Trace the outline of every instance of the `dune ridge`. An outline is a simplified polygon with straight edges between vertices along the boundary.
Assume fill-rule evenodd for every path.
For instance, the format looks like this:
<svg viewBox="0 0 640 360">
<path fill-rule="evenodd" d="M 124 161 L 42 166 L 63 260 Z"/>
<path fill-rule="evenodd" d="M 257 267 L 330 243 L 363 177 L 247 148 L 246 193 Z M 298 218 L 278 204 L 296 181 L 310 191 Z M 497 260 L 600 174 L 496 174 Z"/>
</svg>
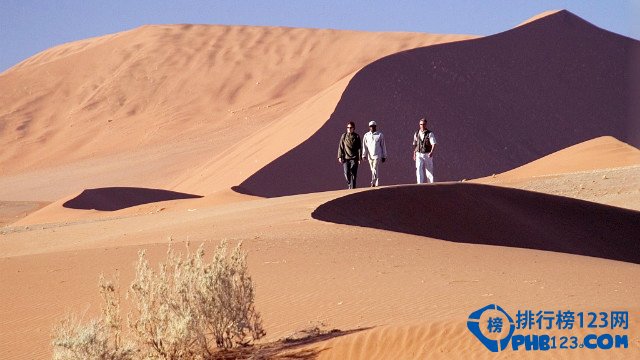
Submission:
<svg viewBox="0 0 640 360">
<path fill-rule="evenodd" d="M 597 257 L 640 264 L 640 245 L 634 237 L 640 232 L 640 212 L 539 193 L 468 183 L 445 184 L 430 186 L 411 185 L 385 188 L 374 191 L 367 191 L 341 197 L 321 205 L 311 214 L 315 218 L 324 221 L 396 231 L 455 242 L 527 248 Z M 385 212 L 380 212 L 379 205 L 384 204 Z"/>
<path fill-rule="evenodd" d="M 249 268 L 256 285 L 256 304 L 265 322 L 268 342 L 281 340 L 317 324 L 342 331 L 308 340 L 307 346 L 277 349 L 266 344 L 266 355 L 277 358 L 496 358 L 465 329 L 468 314 L 490 303 L 509 309 L 596 311 L 629 310 L 629 348 L 607 352 L 579 350 L 562 352 L 500 353 L 497 358 L 638 358 L 640 353 L 640 289 L 636 239 L 638 213 L 633 200 L 640 198 L 637 153 L 633 140 L 615 135 L 626 118 L 600 122 L 601 130 L 612 134 L 569 147 L 584 140 L 567 129 L 573 142 L 554 144 L 565 149 L 543 158 L 542 144 L 523 143 L 534 162 L 519 169 L 476 181 L 500 186 L 451 183 L 330 191 L 266 198 L 236 192 L 254 192 L 263 196 L 281 195 L 283 186 L 302 173 L 304 180 L 289 189 L 295 193 L 318 190 L 319 182 L 341 184 L 341 171 L 334 157 L 335 143 L 352 105 L 349 93 L 366 65 L 384 55 L 394 54 L 375 65 L 429 49 L 395 51 L 466 37 L 412 34 L 376 34 L 319 30 L 176 25 L 151 26 L 61 46 L 41 54 L 0 75 L 0 86 L 14 86 L 0 95 L 0 144 L 9 150 L 0 154 L 0 220 L 13 219 L 11 211 L 29 212 L 52 203 L 0 229 L 0 353 L 4 359 L 51 359 L 51 326 L 70 312 L 84 311 L 88 318 L 100 312 L 97 277 L 117 273 L 124 288 L 132 278 L 138 252 L 145 248 L 152 264 L 164 258 L 169 243 L 182 250 L 185 242 L 211 250 L 223 238 L 233 244 L 242 241 L 249 254 Z M 524 42 L 518 46 L 544 52 L 534 37 L 560 30 L 585 41 L 584 48 L 591 51 L 609 40 L 613 46 L 629 43 L 559 11 L 496 37 Z M 446 59 L 435 83 L 447 90 L 434 106 L 460 105 L 455 95 L 465 77 L 448 66 L 456 61 Z M 242 182 L 272 161 L 302 143 L 303 150 L 261 183 Z M 513 150 L 518 160 L 501 158 L 514 149 L 497 149 L 499 166 L 482 170 L 509 169 L 529 158 Z M 435 201 L 431 228 L 413 212 L 429 208 L 417 200 Z M 516 121 L 504 124 L 499 133 L 517 141 L 524 139 Z M 383 104 L 391 95 L 383 91 L 378 98 L 372 88 L 358 95 Z M 477 104 L 483 117 L 509 103 Z M 502 81 L 486 82 L 491 94 L 505 94 Z M 566 96 L 579 102 L 582 89 L 568 86 Z M 509 75 L 510 64 L 500 63 L 493 70 Z M 307 164 L 317 160 L 320 172 L 307 171 Z M 407 102 L 419 114 L 422 99 Z M 72 200 L 83 200 L 76 209 L 63 206 Z M 317 143 L 318 134 L 327 148 L 305 147 Z M 477 51 L 475 39 L 460 45 Z M 611 229 L 614 242 L 599 239 Z M 397 149 L 387 168 L 402 157 Z M 595 101 L 607 110 L 607 98 Z M 366 111 L 360 101 L 352 111 Z M 539 98 L 532 96 L 530 106 L 538 106 Z M 130 189 L 142 198 L 125 196 Z M 545 205 L 555 217 L 544 212 L 539 205 Z M 550 228 L 548 236 L 535 226 Z M 465 115 L 479 110 L 470 105 Z M 332 222 L 315 219 L 320 214 Z"/>
<path fill-rule="evenodd" d="M 640 62 L 633 62 L 634 54 L 640 52 L 640 42 L 598 28 L 567 11 L 559 11 L 519 27 L 488 37 L 409 50 L 388 56 L 369 64 L 354 76 L 329 120 L 314 136 L 263 168 L 240 185 L 249 193 L 261 196 L 280 196 L 342 188 L 342 179 L 330 155 L 335 151 L 337 136 L 348 121 L 355 121 L 360 134 L 365 132 L 368 121 L 377 120 L 379 130 L 385 134 L 390 160 L 381 167 L 381 182 L 386 185 L 416 182 L 410 153 L 412 137 L 420 117 L 426 115 L 439 143 L 435 159 L 436 179 L 440 181 L 468 179 L 504 172 L 559 150 L 596 137 L 611 136 L 636 147 L 640 146 L 640 129 L 634 109 L 638 92 L 634 85 L 640 81 Z M 276 186 L 266 185 L 268 180 L 292 169 L 305 173 L 307 181 L 299 182 L 294 178 L 283 178 Z"/>
<path fill-rule="evenodd" d="M 262 145 L 260 132 L 287 117 L 296 117 L 289 124 L 296 122 L 298 134 L 278 139 L 281 153 L 303 141 L 329 117 L 333 104 L 317 114 L 300 114 L 300 107 L 323 92 L 341 92 L 340 81 L 375 59 L 405 49 L 468 38 L 472 36 L 404 33 L 375 33 L 287 28 L 198 25 L 153 25 L 92 39 L 62 45 L 39 54 L 0 74 L 0 87 L 11 90 L 0 93 L 0 122 L 5 130 L 0 133 L 0 166 L 3 170 L 0 187 L 0 200 L 54 200 L 86 189 L 113 186 L 135 186 L 206 194 L 230 188 L 272 160 L 271 149 L 265 151 L 264 159 L 253 156 Z M 235 170 L 237 178 L 222 184 L 206 182 L 212 177 L 222 178 L 218 170 L 227 161 L 245 168 Z M 211 159 L 243 145 L 240 156 L 212 164 Z M 43 178 L 62 184 L 59 188 L 44 187 Z M 193 168 L 203 169 L 201 173 L 192 173 Z"/>
<path fill-rule="evenodd" d="M 640 150 L 628 144 L 610 136 L 603 136 L 583 142 L 561 150 L 511 170 L 501 173 L 500 177 L 509 179 L 526 178 L 552 175 L 562 173 L 569 173 L 631 166 L 640 164 Z"/>
<path fill-rule="evenodd" d="M 509 171 L 471 181 L 483 184 L 487 184 L 520 189 L 567 197 L 640 211 L 640 150 L 614 138 L 605 136 L 590 140 L 559 151 Z"/>
</svg>

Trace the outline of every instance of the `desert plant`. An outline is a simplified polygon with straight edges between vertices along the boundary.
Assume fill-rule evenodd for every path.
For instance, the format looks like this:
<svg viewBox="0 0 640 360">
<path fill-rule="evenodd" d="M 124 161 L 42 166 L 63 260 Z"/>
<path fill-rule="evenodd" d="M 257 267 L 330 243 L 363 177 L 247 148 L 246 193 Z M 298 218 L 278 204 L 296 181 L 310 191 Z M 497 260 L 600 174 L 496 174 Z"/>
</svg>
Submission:
<svg viewBox="0 0 640 360">
<path fill-rule="evenodd" d="M 217 249 L 212 262 L 208 267 L 201 264 L 203 253 L 200 248 L 195 260 L 200 274 L 195 293 L 195 300 L 201 313 L 204 326 L 212 335 L 217 347 L 224 348 L 229 348 L 239 345 L 248 345 L 252 339 L 260 339 L 264 334 L 260 316 L 254 306 L 254 290 L 251 278 L 248 274 L 246 260 L 246 253 L 242 252 L 240 246 L 236 247 L 228 260 L 226 258 L 226 244 L 222 243 Z"/>
<path fill-rule="evenodd" d="M 197 305 L 189 301 L 193 290 L 189 288 L 190 283 L 186 278 L 195 273 L 195 268 L 181 259 L 169 248 L 167 263 L 160 264 L 158 273 L 154 271 L 149 264 L 144 251 L 140 251 L 136 271 L 136 275 L 129 289 L 128 296 L 132 299 L 136 313 L 129 315 L 129 325 L 143 350 L 149 358 L 171 359 L 196 358 L 197 346 L 198 327 L 196 311 L 192 306 Z"/>
<path fill-rule="evenodd" d="M 254 290 L 251 278 L 248 274 L 245 254 L 241 248 L 241 242 L 228 257 L 226 240 L 216 248 L 212 261 L 208 264 L 204 258 L 205 253 L 202 245 L 194 254 L 188 253 L 184 259 L 175 253 L 171 247 L 168 252 L 167 262 L 160 265 L 158 272 L 153 271 L 149 265 L 144 252 L 140 252 L 136 272 L 136 277 L 129 288 L 129 295 L 137 307 L 135 316 L 130 316 L 130 325 L 141 344 L 145 344 L 149 355 L 165 359 L 174 359 L 211 357 L 215 348 L 229 348 L 240 345 L 245 345 L 264 336 L 260 315 L 254 308 Z"/>
<path fill-rule="evenodd" d="M 53 333 L 53 360 L 123 360 L 134 359 L 136 351 L 132 344 L 122 344 L 121 337 L 122 327 L 119 314 L 120 302 L 118 289 L 114 283 L 107 280 L 101 274 L 100 279 L 100 291 L 104 304 L 102 310 L 103 318 L 91 320 L 85 323 L 75 316 L 70 315 L 55 327 Z"/>
<path fill-rule="evenodd" d="M 123 346 L 119 291 L 113 282 L 106 281 L 101 275 L 100 289 L 104 304 L 101 318 L 85 324 L 71 318 L 62 322 L 54 331 L 54 359 L 166 359 L 210 359 L 216 356 L 217 348 L 228 348 L 247 345 L 265 335 L 260 316 L 254 306 L 254 287 L 247 270 L 246 253 L 241 248 L 241 242 L 228 256 L 226 240 L 216 248 L 212 261 L 205 261 L 203 245 L 194 254 L 188 251 L 184 258 L 176 253 L 169 247 L 166 263 L 161 263 L 156 272 L 150 265 L 143 250 L 139 254 L 135 276 L 126 295 L 133 310 L 128 317 L 129 333 L 135 341 L 135 347 L 130 345 Z"/>
</svg>

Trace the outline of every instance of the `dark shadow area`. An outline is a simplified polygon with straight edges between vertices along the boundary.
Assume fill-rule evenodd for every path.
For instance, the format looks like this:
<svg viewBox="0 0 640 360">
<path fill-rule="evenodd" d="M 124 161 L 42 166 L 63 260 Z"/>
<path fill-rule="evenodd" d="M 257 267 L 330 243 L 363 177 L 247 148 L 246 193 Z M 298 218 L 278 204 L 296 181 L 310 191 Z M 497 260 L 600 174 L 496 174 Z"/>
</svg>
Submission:
<svg viewBox="0 0 640 360">
<path fill-rule="evenodd" d="M 232 185 L 231 190 L 241 194 L 248 195 L 257 196 L 261 196 L 253 193 L 246 188 L 239 186 L 233 186 Z"/>
<path fill-rule="evenodd" d="M 287 338 L 280 340 L 274 342 L 236 349 L 220 351 L 215 354 L 215 359 L 288 359 L 292 360 L 294 359 L 307 360 L 316 359 L 321 351 L 313 349 L 301 349 L 311 345 L 335 338 L 371 329 L 373 327 L 367 327 L 344 331 L 336 329 L 328 331 L 324 331 L 309 333 L 303 333 L 301 337 Z"/>
<path fill-rule="evenodd" d="M 367 130 L 367 121 L 376 120 L 386 139 L 390 159 L 379 168 L 381 185 L 415 183 L 415 174 L 412 153 L 412 135 L 417 130 L 419 118 L 426 114 L 438 143 L 434 160 L 436 181 L 445 181 L 475 178 L 507 171 L 559 150 L 596 137 L 608 135 L 640 148 L 640 107 L 635 105 L 640 97 L 640 42 L 599 28 L 564 10 L 554 14 L 511 30 L 483 38 L 419 48 L 394 54 L 371 63 L 356 74 L 349 84 L 328 121 L 306 141 L 269 164 L 240 184 L 242 192 L 265 197 L 273 197 L 346 188 L 341 166 L 336 160 L 338 141 L 348 121 L 356 122 L 356 131 L 362 136 Z M 358 184 L 366 187 L 370 178 L 369 165 L 362 163 L 359 171 Z"/>
<path fill-rule="evenodd" d="M 67 208 L 87 210 L 114 211 L 144 204 L 172 200 L 198 198 L 202 198 L 202 196 L 157 189 L 140 188 L 130 187 L 110 187 L 106 188 L 88 189 L 83 191 L 80 195 L 64 203 L 63 207 Z"/>
<path fill-rule="evenodd" d="M 568 198 L 514 189 L 467 183 L 451 183 L 432 185 L 410 185 L 385 188 L 351 194 L 328 202 L 318 207 L 312 214 L 313 218 L 324 221 L 393 231 L 462 243 L 493 245 L 543 250 L 602 258 L 640 264 L 640 212 Z"/>
</svg>

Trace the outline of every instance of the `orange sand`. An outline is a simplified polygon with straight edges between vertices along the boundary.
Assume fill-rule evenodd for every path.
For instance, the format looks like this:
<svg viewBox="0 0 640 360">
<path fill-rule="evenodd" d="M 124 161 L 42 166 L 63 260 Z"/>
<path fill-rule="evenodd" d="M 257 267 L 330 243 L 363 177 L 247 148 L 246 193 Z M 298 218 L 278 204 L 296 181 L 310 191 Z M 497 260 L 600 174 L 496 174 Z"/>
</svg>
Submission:
<svg viewBox="0 0 640 360">
<path fill-rule="evenodd" d="M 146 248 L 153 262 L 163 258 L 168 242 L 208 243 L 209 250 L 222 239 L 244 243 L 269 342 L 318 324 L 348 332 L 326 340 L 318 339 L 278 355 L 323 359 L 422 358 L 555 358 L 559 353 L 490 353 L 465 328 L 470 312 L 493 302 L 514 313 L 518 309 L 594 311 L 629 310 L 632 321 L 629 329 L 630 349 L 606 352 L 578 349 L 561 353 L 566 358 L 639 358 L 640 349 L 640 289 L 636 239 L 640 205 L 640 150 L 611 137 L 599 137 L 570 147 L 513 170 L 469 183 L 447 183 L 319 192 L 272 198 L 244 195 L 232 190 L 271 162 L 303 143 L 328 121 L 353 77 L 367 64 L 398 51 L 439 43 L 474 38 L 470 36 L 187 25 L 183 26 L 151 26 L 56 47 L 31 58 L 0 75 L 0 102 L 0 227 L 0 352 L 5 359 L 50 359 L 50 328 L 68 312 L 86 312 L 88 318 L 99 311 L 98 275 L 118 272 L 124 288 L 131 279 L 138 250 Z M 470 229 L 481 227 L 488 215 L 467 207 L 466 198 L 485 204 L 489 214 L 499 214 L 500 228 L 490 228 L 496 238 L 501 231 L 515 231 L 511 242 L 497 244 L 478 239 Z M 568 224 L 561 213 L 531 217 L 543 203 L 573 214 Z M 606 242 L 607 225 L 621 220 L 615 242 Z M 260 185 L 267 190 L 295 172 L 284 172 Z M 430 218 L 438 220 L 443 232 L 428 234 Z M 326 155 L 332 166 L 320 165 L 341 174 L 333 153 Z M 589 238 L 589 227 L 606 239 Z M 528 246 L 533 235 L 545 246 Z M 350 199 L 357 199 L 357 209 L 350 211 Z M 428 201 L 437 199 L 441 207 L 431 208 Z M 174 200 L 157 202 L 166 195 L 177 196 Z M 361 179 L 366 179 L 368 169 L 361 167 Z M 519 29 L 548 19 L 544 16 Z M 184 194 L 204 197 L 183 199 Z M 133 197 L 140 205 L 129 206 Z"/>
</svg>

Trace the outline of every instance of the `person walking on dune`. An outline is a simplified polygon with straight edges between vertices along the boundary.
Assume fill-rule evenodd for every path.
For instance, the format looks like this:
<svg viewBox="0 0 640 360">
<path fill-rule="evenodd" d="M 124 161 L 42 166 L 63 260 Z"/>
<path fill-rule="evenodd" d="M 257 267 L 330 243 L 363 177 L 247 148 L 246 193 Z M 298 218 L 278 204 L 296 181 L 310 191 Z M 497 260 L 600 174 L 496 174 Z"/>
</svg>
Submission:
<svg viewBox="0 0 640 360">
<path fill-rule="evenodd" d="M 349 122 L 347 125 L 347 130 L 340 138 L 338 150 L 338 160 L 343 166 L 345 178 L 347 182 L 347 189 L 356 189 L 356 183 L 358 167 L 362 153 L 362 143 L 359 135 L 355 131 L 355 126 L 354 122 Z"/>
<path fill-rule="evenodd" d="M 425 178 L 430 183 L 434 183 L 434 177 L 433 154 L 436 144 L 436 140 L 433 132 L 428 129 L 426 117 L 424 117 L 419 120 L 419 130 L 414 133 L 413 142 L 414 151 L 413 152 L 413 157 L 416 167 L 417 184 L 425 183 Z"/>
<path fill-rule="evenodd" d="M 377 125 L 376 121 L 369 121 L 369 127 L 370 131 L 365 134 L 363 138 L 363 149 L 362 158 L 368 160 L 370 167 L 372 176 L 371 181 L 371 187 L 379 186 L 379 166 L 380 162 L 384 163 L 387 156 L 387 152 L 383 134 L 380 132 L 376 131 Z"/>
</svg>

